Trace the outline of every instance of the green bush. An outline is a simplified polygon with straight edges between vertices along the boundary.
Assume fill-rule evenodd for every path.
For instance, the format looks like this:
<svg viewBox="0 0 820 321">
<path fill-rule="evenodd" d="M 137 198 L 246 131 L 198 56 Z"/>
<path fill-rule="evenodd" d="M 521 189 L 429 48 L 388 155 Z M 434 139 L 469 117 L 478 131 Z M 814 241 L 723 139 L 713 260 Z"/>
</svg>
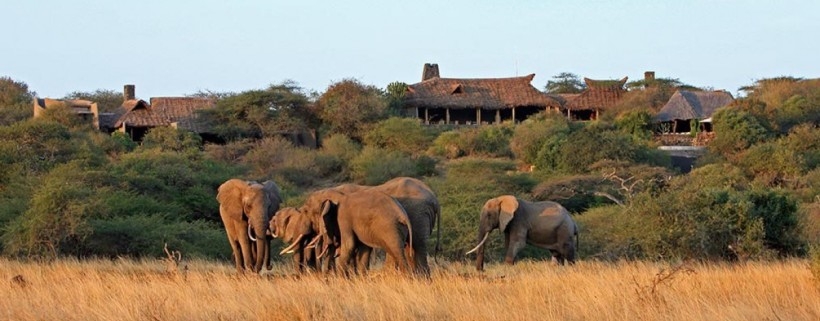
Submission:
<svg viewBox="0 0 820 321">
<path fill-rule="evenodd" d="M 751 114 L 742 110 L 734 108 L 721 108 L 713 114 L 713 125 L 716 136 L 709 144 L 710 149 L 722 155 L 728 159 L 733 159 L 735 154 L 746 149 L 759 142 L 766 140 L 769 136 L 768 130 Z"/>
<path fill-rule="evenodd" d="M 415 158 L 403 152 L 366 146 L 360 154 L 351 161 L 352 177 L 356 182 L 366 185 L 377 185 L 399 176 L 419 177 L 431 174 L 431 167 L 435 166 L 431 159 L 423 156 Z"/>
<path fill-rule="evenodd" d="M 319 178 L 320 170 L 315 161 L 317 151 L 301 147 L 296 147 L 290 142 L 280 137 L 261 139 L 245 156 L 242 162 L 250 168 L 249 176 L 258 180 L 272 179 L 289 181 L 297 186 L 304 187 L 309 186 L 316 182 Z"/>
<path fill-rule="evenodd" d="M 365 134 L 364 139 L 365 145 L 388 149 L 401 151 L 410 154 L 418 154 L 426 150 L 435 137 L 417 119 L 393 117 L 379 122 Z"/>
<path fill-rule="evenodd" d="M 557 135 L 569 132 L 569 123 L 563 115 L 554 115 L 547 117 L 532 117 L 519 124 L 515 127 L 513 135 L 510 141 L 510 148 L 516 158 L 528 164 L 535 164 L 538 158 L 539 152 L 546 142 Z"/>
<path fill-rule="evenodd" d="M 513 156 L 510 146 L 510 140 L 513 135 L 513 124 L 498 124 L 474 127 L 469 127 L 442 133 L 434 140 L 429 152 L 434 155 L 441 156 L 451 159 L 466 156 L 507 157 Z"/>
</svg>

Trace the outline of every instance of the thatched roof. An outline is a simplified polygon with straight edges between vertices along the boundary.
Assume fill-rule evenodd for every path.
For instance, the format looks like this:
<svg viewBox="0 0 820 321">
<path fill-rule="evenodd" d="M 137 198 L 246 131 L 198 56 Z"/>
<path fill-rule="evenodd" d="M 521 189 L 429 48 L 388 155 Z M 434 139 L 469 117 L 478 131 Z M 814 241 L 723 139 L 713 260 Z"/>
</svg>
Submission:
<svg viewBox="0 0 820 321">
<path fill-rule="evenodd" d="M 150 99 L 150 105 L 140 100 L 130 100 L 123 103 L 123 107 L 126 111 L 124 115 L 120 117 L 115 126 L 120 127 L 124 124 L 133 127 L 147 127 L 170 126 L 174 124 L 179 128 L 187 129 L 199 133 L 207 132 L 209 128 L 197 120 L 196 110 L 212 108 L 215 104 L 214 100 L 209 98 L 189 97 L 155 97 Z"/>
<path fill-rule="evenodd" d="M 539 106 L 544 107 L 560 107 L 561 103 L 555 98 L 541 92 L 531 85 L 534 74 L 520 77 L 471 79 L 455 78 L 443 78 L 435 77 L 409 86 L 405 96 L 405 106 L 417 108 L 441 108 L 462 109 L 471 108 L 494 109 L 503 109 L 517 107 Z"/>
<path fill-rule="evenodd" d="M 609 108 L 615 105 L 626 91 L 624 87 L 628 77 L 618 80 L 593 80 L 588 78 L 584 78 L 587 88 L 581 93 L 574 97 L 567 97 L 567 102 L 564 107 L 573 110 L 601 110 Z"/>
<path fill-rule="evenodd" d="M 34 98 L 35 106 L 43 110 L 52 108 L 61 107 L 67 107 L 76 113 L 92 113 L 92 107 L 94 104 L 94 102 L 88 100 L 76 99 L 62 99 L 40 98 Z"/>
<path fill-rule="evenodd" d="M 695 119 L 703 120 L 710 117 L 716 109 L 730 104 L 734 99 L 731 94 L 725 91 L 695 91 L 677 90 L 655 117 L 656 121 L 688 120 Z"/>
</svg>

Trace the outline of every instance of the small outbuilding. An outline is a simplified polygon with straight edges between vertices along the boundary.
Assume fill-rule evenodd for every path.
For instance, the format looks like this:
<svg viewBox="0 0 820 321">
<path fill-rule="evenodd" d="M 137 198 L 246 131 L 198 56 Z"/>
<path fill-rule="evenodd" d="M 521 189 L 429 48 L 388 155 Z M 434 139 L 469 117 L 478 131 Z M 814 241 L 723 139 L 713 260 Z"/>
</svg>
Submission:
<svg viewBox="0 0 820 321">
<path fill-rule="evenodd" d="M 718 109 L 731 103 L 735 100 L 731 94 L 723 90 L 715 91 L 699 91 L 677 90 L 653 119 L 661 128 L 661 134 L 672 133 L 688 133 L 692 131 L 693 120 L 701 126 L 697 131 L 711 132 L 711 116 Z"/>
</svg>

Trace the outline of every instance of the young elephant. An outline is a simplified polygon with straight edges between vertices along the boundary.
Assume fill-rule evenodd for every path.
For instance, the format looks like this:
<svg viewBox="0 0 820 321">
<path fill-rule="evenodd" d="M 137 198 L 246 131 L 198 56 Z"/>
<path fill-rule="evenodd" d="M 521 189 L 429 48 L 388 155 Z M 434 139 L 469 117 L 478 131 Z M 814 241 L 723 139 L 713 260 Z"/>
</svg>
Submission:
<svg viewBox="0 0 820 321">
<path fill-rule="evenodd" d="M 318 269 L 317 260 L 314 249 L 307 246 L 314 238 L 318 237 L 318 233 L 313 228 L 310 219 L 295 208 L 291 207 L 287 207 L 278 211 L 270 223 L 270 230 L 274 238 L 280 238 L 284 243 L 289 245 L 280 252 L 280 255 L 289 254 L 293 253 L 293 260 L 297 274 L 308 270 L 316 271 Z"/>
<path fill-rule="evenodd" d="M 412 229 L 406 212 L 396 200 L 384 193 L 372 190 L 366 190 L 345 194 L 331 189 L 312 194 L 302 208 L 303 212 L 320 220 L 320 232 L 325 238 L 325 247 L 339 242 L 337 267 L 345 273 L 349 274 L 349 264 L 355 253 L 358 260 L 357 265 L 360 273 L 364 273 L 368 265 L 369 258 L 373 248 L 381 248 L 390 256 L 398 269 L 404 273 L 412 273 L 413 250 L 410 246 L 412 242 Z"/>
<path fill-rule="evenodd" d="M 504 195 L 488 200 L 485 204 L 481 213 L 478 234 L 478 245 L 465 254 L 470 254 L 477 251 L 476 266 L 477 270 L 483 270 L 484 260 L 484 245 L 491 231 L 497 228 L 505 233 L 505 263 L 513 264 L 518 253 L 527 244 L 548 249 L 556 260 L 562 265 L 566 261 L 574 263 L 578 236 L 577 226 L 566 209 L 558 203 L 548 201 L 540 202 L 530 202 L 519 199 L 511 195 Z"/>
</svg>

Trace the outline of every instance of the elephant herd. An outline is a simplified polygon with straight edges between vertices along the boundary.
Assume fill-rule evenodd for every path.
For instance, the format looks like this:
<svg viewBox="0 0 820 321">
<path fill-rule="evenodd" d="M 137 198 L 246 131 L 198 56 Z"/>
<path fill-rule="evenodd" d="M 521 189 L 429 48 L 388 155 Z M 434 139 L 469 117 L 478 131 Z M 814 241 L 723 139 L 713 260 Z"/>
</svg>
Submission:
<svg viewBox="0 0 820 321">
<path fill-rule="evenodd" d="M 233 254 L 236 269 L 241 273 L 247 270 L 257 273 L 261 272 L 264 265 L 271 270 L 270 243 L 274 237 L 288 244 L 279 254 L 291 254 L 297 271 L 337 272 L 346 275 L 366 273 L 369 269 L 373 249 L 381 249 L 386 253 L 384 266 L 411 275 L 430 277 L 428 242 L 438 224 L 435 251 L 440 251 L 441 210 L 435 193 L 422 181 L 408 177 L 398 177 L 377 186 L 346 184 L 311 192 L 301 207 L 279 208 L 282 200 L 278 186 L 272 181 L 260 182 L 231 179 L 219 186 L 217 196 L 221 216 Z M 476 247 L 466 254 L 477 252 L 476 269 L 483 270 L 485 243 L 491 231 L 497 228 L 505 233 L 505 263 L 513 264 L 517 253 L 527 244 L 548 249 L 559 263 L 574 262 L 577 243 L 577 227 L 565 208 L 554 202 L 529 202 L 510 195 L 505 195 L 487 201 L 482 209 Z"/>
</svg>

